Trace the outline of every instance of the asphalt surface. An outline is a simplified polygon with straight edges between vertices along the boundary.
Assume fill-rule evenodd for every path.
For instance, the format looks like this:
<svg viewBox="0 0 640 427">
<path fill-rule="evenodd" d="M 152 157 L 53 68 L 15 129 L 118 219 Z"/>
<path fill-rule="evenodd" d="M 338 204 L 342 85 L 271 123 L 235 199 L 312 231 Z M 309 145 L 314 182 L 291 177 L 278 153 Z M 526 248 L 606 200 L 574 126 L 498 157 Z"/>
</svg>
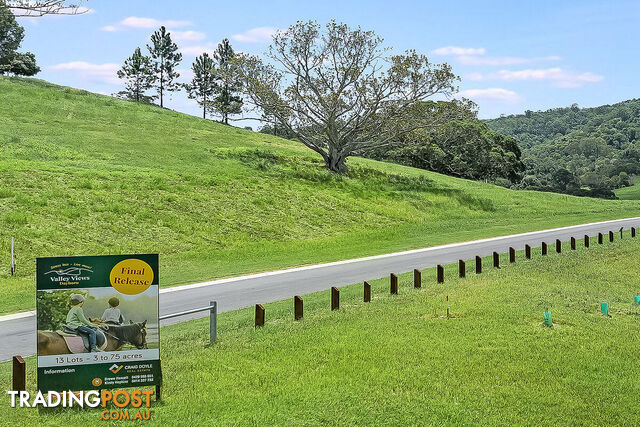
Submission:
<svg viewBox="0 0 640 427">
<path fill-rule="evenodd" d="M 328 289 L 333 286 L 341 286 L 384 277 L 392 273 L 405 273 L 415 268 L 423 269 L 456 262 L 460 259 L 471 260 L 477 255 L 486 256 L 494 252 L 505 253 L 511 246 L 521 251 L 526 244 L 536 248 L 543 242 L 549 243 L 549 253 L 555 251 L 553 244 L 556 238 L 567 242 L 572 236 L 579 239 L 578 244 L 582 245 L 584 235 L 594 236 L 600 232 L 617 231 L 622 228 L 640 227 L 640 217 L 552 229 L 453 244 L 356 259 L 225 279 L 169 288 L 160 289 L 160 316 L 205 306 L 211 301 L 217 301 L 219 312 L 229 311 L 261 303 L 271 302 Z M 34 312 L 25 312 L 16 315 L 0 316 L 0 361 L 8 360 L 14 355 L 30 356 L 36 353 L 36 322 Z M 208 311 L 162 321 L 162 325 L 180 322 L 208 315 Z"/>
</svg>

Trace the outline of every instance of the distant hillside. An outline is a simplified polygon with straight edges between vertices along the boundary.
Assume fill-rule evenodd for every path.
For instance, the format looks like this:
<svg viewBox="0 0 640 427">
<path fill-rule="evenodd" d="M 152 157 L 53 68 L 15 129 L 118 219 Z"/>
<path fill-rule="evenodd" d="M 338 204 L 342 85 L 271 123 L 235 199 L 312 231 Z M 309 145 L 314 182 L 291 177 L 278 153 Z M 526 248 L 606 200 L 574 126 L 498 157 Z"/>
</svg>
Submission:
<svg viewBox="0 0 640 427">
<path fill-rule="evenodd" d="M 520 187 L 573 194 L 589 194 L 602 197 L 613 197 L 611 190 L 632 185 L 633 177 L 640 172 L 640 99 L 634 99 L 615 104 L 581 109 L 575 104 L 567 108 L 558 108 L 540 112 L 527 111 L 522 115 L 512 115 L 485 121 L 492 130 L 516 138 L 523 152 L 523 159 L 527 168 L 524 179 Z"/>
<path fill-rule="evenodd" d="M 161 286 L 318 262 L 329 261 L 584 222 L 638 215 L 639 201 L 604 201 L 544 193 L 513 190 L 402 166 L 356 158 L 350 160 L 348 176 L 333 175 L 325 169 L 317 155 L 296 142 L 256 133 L 163 109 L 49 84 L 39 80 L 0 77 L 0 297 L 0 313 L 33 307 L 35 256 L 159 252 Z M 7 277 L 10 236 L 16 237 L 18 277 Z"/>
</svg>

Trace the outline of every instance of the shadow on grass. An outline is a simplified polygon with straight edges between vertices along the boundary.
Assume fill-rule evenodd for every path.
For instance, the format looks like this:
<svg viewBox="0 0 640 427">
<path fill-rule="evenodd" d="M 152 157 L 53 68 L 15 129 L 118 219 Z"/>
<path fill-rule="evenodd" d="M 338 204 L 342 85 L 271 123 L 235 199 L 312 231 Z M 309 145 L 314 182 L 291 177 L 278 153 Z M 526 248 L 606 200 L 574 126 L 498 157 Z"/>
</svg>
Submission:
<svg viewBox="0 0 640 427">
<path fill-rule="evenodd" d="M 382 192 L 392 199 L 403 200 L 420 199 L 425 195 L 441 196 L 455 200 L 461 206 L 473 210 L 492 212 L 496 210 L 492 200 L 476 196 L 458 189 L 445 187 L 424 176 L 408 176 L 390 173 L 379 170 L 358 165 L 352 165 L 347 173 L 343 175 L 330 172 L 325 168 L 322 160 L 317 158 L 283 155 L 263 148 L 226 148 L 222 149 L 209 149 L 210 154 L 217 158 L 237 160 L 247 167 L 251 168 L 271 176 L 302 180 L 308 183 L 345 190 L 350 192 L 353 196 L 364 199 L 379 197 Z"/>
</svg>

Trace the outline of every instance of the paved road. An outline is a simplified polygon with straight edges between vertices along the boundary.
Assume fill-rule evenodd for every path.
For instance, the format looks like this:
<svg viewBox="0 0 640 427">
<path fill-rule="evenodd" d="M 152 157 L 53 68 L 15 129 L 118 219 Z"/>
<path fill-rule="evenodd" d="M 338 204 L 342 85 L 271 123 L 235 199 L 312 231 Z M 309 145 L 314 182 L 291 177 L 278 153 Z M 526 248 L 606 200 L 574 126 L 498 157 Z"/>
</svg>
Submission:
<svg viewBox="0 0 640 427">
<path fill-rule="evenodd" d="M 160 314 L 164 315 L 207 305 L 209 301 L 217 300 L 219 313 L 262 303 L 272 302 L 327 289 L 333 286 L 340 286 L 383 277 L 391 272 L 400 273 L 432 267 L 436 265 L 453 263 L 460 259 L 472 259 L 477 255 L 486 256 L 495 251 L 502 253 L 507 252 L 509 247 L 523 250 L 525 243 L 537 248 L 544 241 L 550 244 L 559 239 L 566 242 L 572 235 L 580 239 L 586 234 L 593 236 L 600 232 L 617 231 L 621 228 L 640 227 L 640 217 L 631 218 L 552 229 L 414 250 L 264 273 L 161 289 L 160 294 Z M 35 317 L 33 312 L 25 312 L 17 315 L 0 316 L 0 361 L 8 360 L 13 355 L 29 356 L 35 354 Z M 208 315 L 207 312 L 163 321 L 163 325 L 187 320 Z"/>
</svg>

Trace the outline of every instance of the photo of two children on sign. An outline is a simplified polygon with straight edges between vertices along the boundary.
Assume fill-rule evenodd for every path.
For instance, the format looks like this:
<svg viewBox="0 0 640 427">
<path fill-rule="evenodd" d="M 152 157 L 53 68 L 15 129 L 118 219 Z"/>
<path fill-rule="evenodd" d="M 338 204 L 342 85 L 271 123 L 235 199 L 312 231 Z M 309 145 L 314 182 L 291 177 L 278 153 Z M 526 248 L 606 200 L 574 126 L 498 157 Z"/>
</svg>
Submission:
<svg viewBox="0 0 640 427">
<path fill-rule="evenodd" d="M 62 337 L 75 334 L 85 338 L 86 352 L 111 351 L 137 347 L 142 348 L 158 348 L 158 311 L 157 290 L 153 286 L 138 295 L 126 295 L 115 292 L 112 287 L 68 290 L 42 290 L 37 293 L 38 315 L 38 330 L 43 338 L 53 338 L 57 341 L 58 335 Z M 110 346 L 101 346 L 101 335 L 109 335 L 135 329 L 137 339 L 117 340 Z M 47 344 L 51 339 L 39 340 L 38 354 L 53 354 L 77 352 L 62 345 L 54 347 Z M 144 334 L 144 339 L 139 336 Z"/>
</svg>

